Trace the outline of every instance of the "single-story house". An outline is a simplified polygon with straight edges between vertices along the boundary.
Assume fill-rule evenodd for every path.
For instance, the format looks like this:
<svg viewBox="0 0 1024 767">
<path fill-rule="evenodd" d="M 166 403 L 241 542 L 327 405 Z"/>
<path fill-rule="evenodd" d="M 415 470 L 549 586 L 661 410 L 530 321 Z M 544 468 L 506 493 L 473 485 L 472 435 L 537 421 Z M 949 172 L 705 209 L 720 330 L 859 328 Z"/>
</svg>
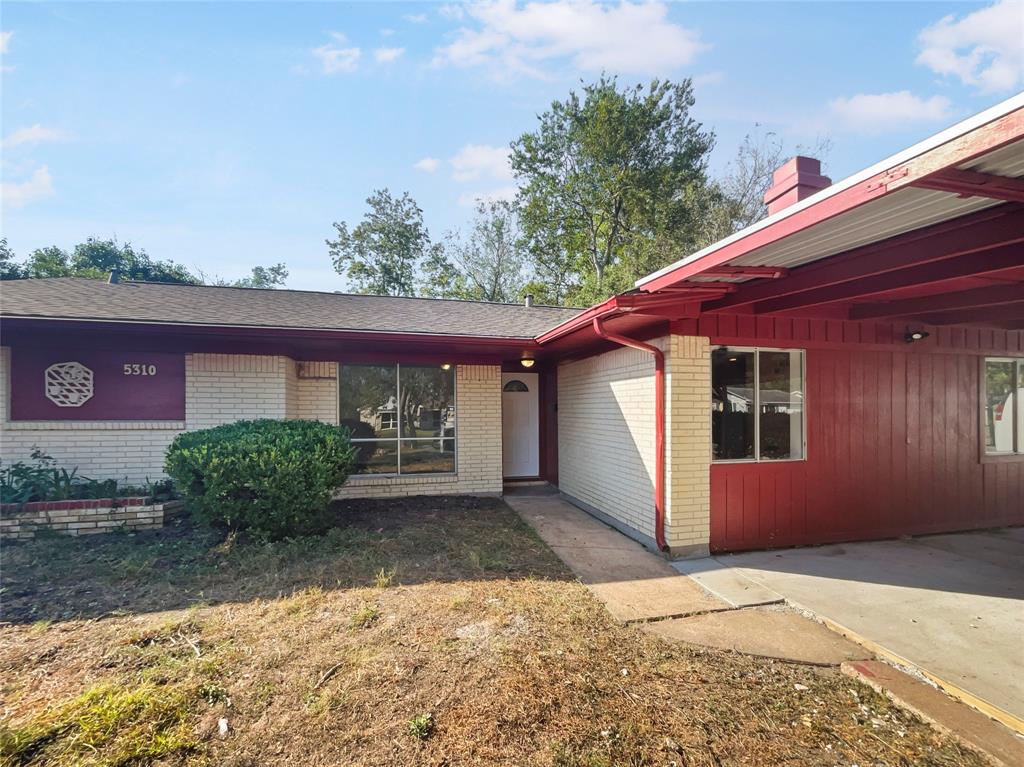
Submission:
<svg viewBox="0 0 1024 767">
<path fill-rule="evenodd" d="M 2 458 L 19 461 L 38 448 L 85 475 L 142 481 L 161 476 L 164 450 L 176 433 L 246 418 L 305 418 L 349 425 L 359 448 L 358 472 L 338 494 L 345 497 L 448 493 L 497 494 L 511 481 L 547 480 L 568 499 L 651 547 L 675 556 L 1024 524 L 1024 95 L 1019 95 L 833 185 L 811 158 L 796 158 L 775 173 L 766 219 L 638 281 L 634 289 L 585 310 L 444 300 L 60 278 L 2 283 L 0 291 Z"/>
</svg>

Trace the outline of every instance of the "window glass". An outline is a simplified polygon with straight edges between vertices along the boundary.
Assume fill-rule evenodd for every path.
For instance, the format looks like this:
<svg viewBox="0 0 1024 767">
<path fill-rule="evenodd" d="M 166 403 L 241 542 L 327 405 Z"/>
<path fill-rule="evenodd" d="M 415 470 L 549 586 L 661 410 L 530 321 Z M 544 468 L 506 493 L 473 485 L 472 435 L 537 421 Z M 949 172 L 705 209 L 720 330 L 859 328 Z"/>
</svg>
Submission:
<svg viewBox="0 0 1024 767">
<path fill-rule="evenodd" d="M 985 376 L 984 429 L 986 453 L 1011 453 L 1015 451 L 1015 401 L 1014 392 L 1019 384 L 1015 381 L 1016 365 L 1013 360 L 985 360 Z"/>
<path fill-rule="evenodd" d="M 754 459 L 754 432 L 755 360 L 754 353 L 749 351 L 736 351 L 722 348 L 712 351 L 712 437 L 714 458 L 721 460 Z"/>
<path fill-rule="evenodd" d="M 506 392 L 521 393 L 530 391 L 529 390 L 528 386 L 523 382 L 517 379 L 513 379 L 508 381 L 503 387 L 503 391 Z"/>
<path fill-rule="evenodd" d="M 339 422 L 350 429 L 357 455 L 355 474 L 453 473 L 455 469 L 456 438 L 455 370 L 431 366 L 377 365 L 339 365 Z"/>
<path fill-rule="evenodd" d="M 454 437 L 455 417 L 454 379 L 452 370 L 444 370 L 438 367 L 418 367 L 402 365 L 400 371 L 400 401 L 402 412 L 401 437 Z"/>
<path fill-rule="evenodd" d="M 398 436 L 398 402 L 397 369 L 395 365 L 341 365 L 339 372 L 339 423 L 349 428 L 354 439 L 389 437 L 394 438 Z"/>
<path fill-rule="evenodd" d="M 371 440 L 361 441 L 353 440 L 353 447 L 357 450 L 355 470 L 355 474 L 393 474 L 398 473 L 398 446 L 396 440 Z"/>
<path fill-rule="evenodd" d="M 401 450 L 401 473 L 405 474 L 422 473 L 450 473 L 455 471 L 455 439 L 431 439 L 423 440 L 402 441 Z"/>
<path fill-rule="evenodd" d="M 802 355 L 795 351 L 760 351 L 758 368 L 759 418 L 759 456 L 762 460 L 803 458 L 803 384 Z"/>
</svg>

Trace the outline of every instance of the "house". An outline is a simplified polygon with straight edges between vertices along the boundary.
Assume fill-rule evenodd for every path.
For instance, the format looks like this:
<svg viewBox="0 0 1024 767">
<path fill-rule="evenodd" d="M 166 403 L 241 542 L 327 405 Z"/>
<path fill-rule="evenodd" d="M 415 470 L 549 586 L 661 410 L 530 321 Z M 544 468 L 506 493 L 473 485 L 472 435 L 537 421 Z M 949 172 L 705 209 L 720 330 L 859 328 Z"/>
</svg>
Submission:
<svg viewBox="0 0 1024 767">
<path fill-rule="evenodd" d="M 677 556 L 1024 524 L 1024 95 L 1019 95 L 834 185 L 810 158 L 796 158 L 775 173 L 768 218 L 638 281 L 634 289 L 584 310 L 425 299 L 67 279 L 15 281 L 2 286 L 3 459 L 23 459 L 36 447 L 89 476 L 143 480 L 161 475 L 164 448 L 180 431 L 254 417 L 321 419 L 350 426 L 359 450 L 359 468 L 339 497 L 438 493 L 501 493 L 507 481 L 546 479 L 568 499 L 640 541 Z"/>
</svg>

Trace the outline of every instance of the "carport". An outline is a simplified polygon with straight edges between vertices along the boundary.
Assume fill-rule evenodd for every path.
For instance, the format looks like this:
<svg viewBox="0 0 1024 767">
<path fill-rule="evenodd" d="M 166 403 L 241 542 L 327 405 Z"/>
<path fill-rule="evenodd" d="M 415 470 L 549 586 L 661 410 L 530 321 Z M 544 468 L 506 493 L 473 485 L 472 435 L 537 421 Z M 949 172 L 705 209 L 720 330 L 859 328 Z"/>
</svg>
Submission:
<svg viewBox="0 0 1024 767">
<path fill-rule="evenodd" d="M 928 536 L 891 541 L 835 545 L 770 552 L 753 552 L 720 556 L 700 568 L 696 562 L 689 569 L 692 576 L 712 591 L 729 587 L 737 575 L 810 612 L 831 627 L 892 662 L 916 670 L 948 692 L 1017 731 L 1024 733 L 1024 609 L 1024 530 L 1018 529 Z"/>
</svg>

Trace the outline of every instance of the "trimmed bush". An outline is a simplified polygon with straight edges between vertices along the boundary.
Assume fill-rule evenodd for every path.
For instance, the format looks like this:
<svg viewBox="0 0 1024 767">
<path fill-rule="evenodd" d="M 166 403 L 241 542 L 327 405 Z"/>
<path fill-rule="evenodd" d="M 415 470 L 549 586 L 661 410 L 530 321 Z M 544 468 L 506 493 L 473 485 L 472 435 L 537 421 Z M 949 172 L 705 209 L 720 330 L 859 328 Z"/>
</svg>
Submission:
<svg viewBox="0 0 1024 767">
<path fill-rule="evenodd" d="M 346 429 L 316 421 L 252 420 L 180 434 L 167 449 L 165 468 L 193 512 L 212 525 L 235 530 L 247 529 L 277 539 L 320 531 L 325 527 L 327 509 L 334 491 L 345 483 L 354 463 L 355 454 Z"/>
</svg>

